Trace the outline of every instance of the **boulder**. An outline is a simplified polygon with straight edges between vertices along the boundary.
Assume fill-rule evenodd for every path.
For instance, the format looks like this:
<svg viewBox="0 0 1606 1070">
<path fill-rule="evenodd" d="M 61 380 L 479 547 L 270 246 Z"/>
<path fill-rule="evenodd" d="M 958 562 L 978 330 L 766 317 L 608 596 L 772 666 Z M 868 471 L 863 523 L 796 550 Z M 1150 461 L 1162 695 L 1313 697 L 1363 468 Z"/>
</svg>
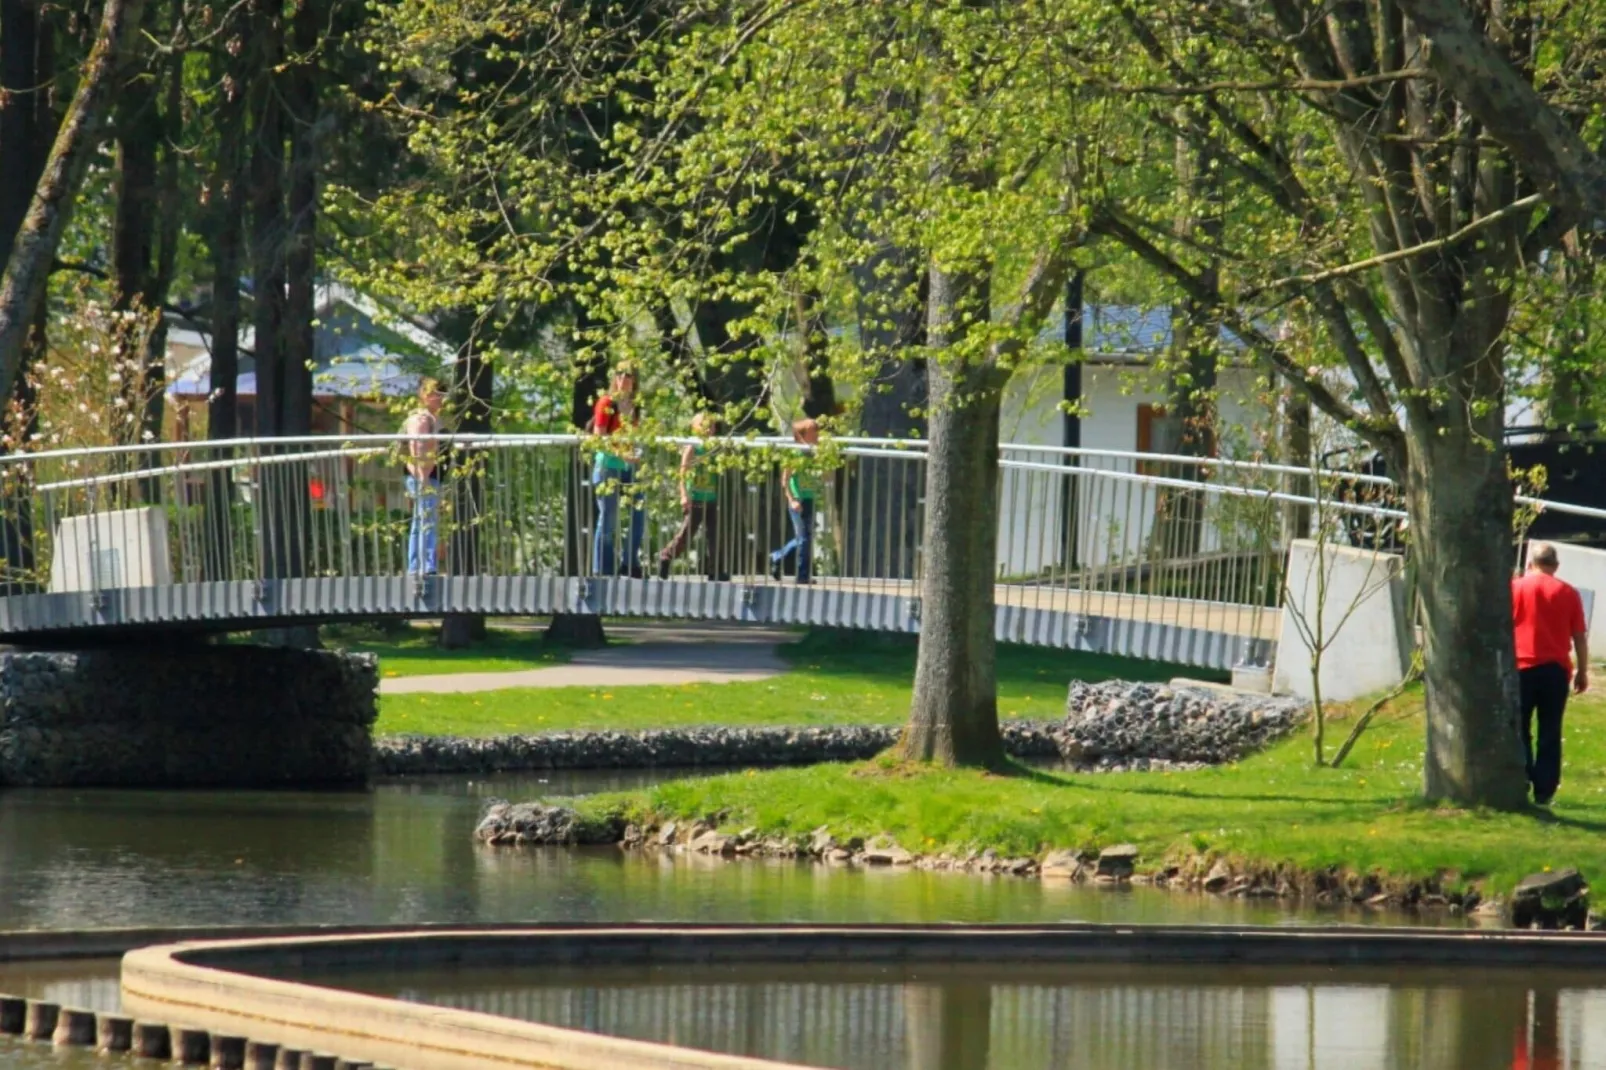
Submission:
<svg viewBox="0 0 1606 1070">
<path fill-rule="evenodd" d="M 1095 875 L 1099 877 L 1123 878 L 1132 876 L 1139 853 L 1138 848 L 1130 844 L 1120 844 L 1100 850 L 1096 865 Z"/>
<path fill-rule="evenodd" d="M 1522 879 L 1515 888 L 1510 903 L 1512 926 L 1521 929 L 1584 929 L 1588 922 L 1589 909 L 1588 886 L 1577 869 L 1569 868 L 1532 874 Z"/>
<path fill-rule="evenodd" d="M 877 837 L 864 847 L 861 860 L 867 864 L 878 865 L 907 865 L 913 862 L 916 857 L 887 837 Z"/>
<path fill-rule="evenodd" d="M 1218 893 L 1224 891 L 1231 883 L 1233 874 L 1230 866 L 1223 860 L 1217 860 L 1205 877 L 1202 886 L 1207 892 Z"/>
<path fill-rule="evenodd" d="M 1039 872 L 1043 878 L 1079 880 L 1085 878 L 1085 871 L 1079 852 L 1070 850 L 1058 850 L 1049 853 L 1042 861 Z"/>
<path fill-rule="evenodd" d="M 539 803 L 519 803 L 495 802 L 485 812 L 475 831 L 476 840 L 489 844 L 560 845 L 610 844 L 620 842 L 624 829 L 623 820 L 615 816 L 590 819 L 569 808 Z"/>
</svg>

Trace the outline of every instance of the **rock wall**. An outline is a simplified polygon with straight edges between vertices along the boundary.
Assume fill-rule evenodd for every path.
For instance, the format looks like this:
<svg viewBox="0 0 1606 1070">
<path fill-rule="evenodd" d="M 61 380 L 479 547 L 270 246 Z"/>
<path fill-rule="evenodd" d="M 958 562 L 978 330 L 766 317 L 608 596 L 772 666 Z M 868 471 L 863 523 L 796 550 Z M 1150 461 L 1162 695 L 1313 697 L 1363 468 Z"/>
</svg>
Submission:
<svg viewBox="0 0 1606 1070">
<path fill-rule="evenodd" d="M 371 656 L 272 647 L 170 643 L 165 646 L 120 647 L 78 652 L 24 652 L 0 654 L 0 786 L 276 786 L 359 783 L 367 779 L 372 763 L 372 726 L 377 714 L 377 664 Z"/>
<path fill-rule="evenodd" d="M 382 738 L 375 745 L 375 773 L 386 776 L 511 771 L 537 769 L 719 766 L 768 766 L 868 759 L 894 745 L 902 726 L 840 725 L 803 728 L 771 727 L 754 728 L 698 727 L 630 732 L 562 732 L 477 738 L 442 736 L 402 736 Z M 1016 758 L 1053 758 L 1059 753 L 1047 725 L 1014 721 L 1001 726 L 1006 751 Z"/>
<path fill-rule="evenodd" d="M 1140 768 L 1209 765 L 1235 760 L 1275 742 L 1305 721 L 1308 704 L 1296 698 L 1249 694 L 1202 687 L 1195 688 L 1115 681 L 1093 684 L 1077 681 L 1069 686 L 1066 720 L 1053 731 L 1061 754 L 1068 763 L 1089 768 Z"/>
</svg>

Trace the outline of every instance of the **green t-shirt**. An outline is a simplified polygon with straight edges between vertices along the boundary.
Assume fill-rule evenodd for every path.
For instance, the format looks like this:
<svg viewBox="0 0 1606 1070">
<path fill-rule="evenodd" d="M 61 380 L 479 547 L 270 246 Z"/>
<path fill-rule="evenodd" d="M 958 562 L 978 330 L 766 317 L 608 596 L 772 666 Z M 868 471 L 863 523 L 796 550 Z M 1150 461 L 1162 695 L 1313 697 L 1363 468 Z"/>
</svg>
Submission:
<svg viewBox="0 0 1606 1070">
<path fill-rule="evenodd" d="M 717 500 L 717 475 L 708 464 L 702 462 L 708 452 L 707 447 L 693 446 L 694 460 L 684 484 L 690 499 L 695 502 L 712 502 Z"/>
<path fill-rule="evenodd" d="M 821 485 L 819 477 L 811 472 L 794 472 L 789 474 L 787 482 L 788 492 L 792 499 L 799 501 L 812 501 L 821 496 Z"/>
</svg>

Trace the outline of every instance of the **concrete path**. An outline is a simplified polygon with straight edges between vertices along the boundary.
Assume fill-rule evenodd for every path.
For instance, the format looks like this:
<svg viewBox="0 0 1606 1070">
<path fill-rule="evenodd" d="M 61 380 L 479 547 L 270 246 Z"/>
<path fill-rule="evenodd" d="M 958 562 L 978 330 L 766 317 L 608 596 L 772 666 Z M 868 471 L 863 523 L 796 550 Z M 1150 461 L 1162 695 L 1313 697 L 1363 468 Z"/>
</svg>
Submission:
<svg viewBox="0 0 1606 1070">
<path fill-rule="evenodd" d="M 515 688 L 580 687 L 722 683 L 768 679 L 787 670 L 789 666 L 777 653 L 777 646 L 794 638 L 796 634 L 783 629 L 699 624 L 682 626 L 662 625 L 609 627 L 609 635 L 622 643 L 595 651 L 577 651 L 569 663 L 515 671 L 466 673 L 386 678 L 380 681 L 380 694 L 431 693 L 460 693 Z"/>
</svg>

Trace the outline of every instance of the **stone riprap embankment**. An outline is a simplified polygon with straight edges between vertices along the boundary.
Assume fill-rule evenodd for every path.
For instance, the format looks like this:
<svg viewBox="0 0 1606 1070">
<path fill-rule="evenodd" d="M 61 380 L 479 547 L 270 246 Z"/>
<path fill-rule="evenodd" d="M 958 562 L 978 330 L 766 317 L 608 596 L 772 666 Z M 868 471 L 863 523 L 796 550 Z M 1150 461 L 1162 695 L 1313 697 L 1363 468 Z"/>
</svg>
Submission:
<svg viewBox="0 0 1606 1070">
<path fill-rule="evenodd" d="M 364 782 L 370 771 L 378 664 L 372 656 L 277 647 L 170 642 L 162 647 L 147 645 L 78 651 L 0 653 L 0 786 L 281 786 Z"/>
<path fill-rule="evenodd" d="M 1052 731 L 1059 753 L 1067 763 L 1080 767 L 1106 769 L 1184 768 L 1233 761 L 1273 743 L 1305 721 L 1307 705 L 1299 699 L 1213 689 L 1111 681 L 1097 684 L 1074 682 L 1069 689 L 1066 720 Z"/>
<path fill-rule="evenodd" d="M 842 725 L 801 728 L 771 727 L 746 728 L 697 727 L 629 732 L 565 732 L 487 737 L 399 736 L 380 739 L 375 747 L 375 772 L 383 776 L 583 768 L 771 766 L 868 759 L 894 745 L 901 726 Z M 1007 722 L 1002 728 L 1006 750 L 1014 757 L 1028 759 L 1054 758 L 1059 752 L 1047 723 Z"/>
</svg>

